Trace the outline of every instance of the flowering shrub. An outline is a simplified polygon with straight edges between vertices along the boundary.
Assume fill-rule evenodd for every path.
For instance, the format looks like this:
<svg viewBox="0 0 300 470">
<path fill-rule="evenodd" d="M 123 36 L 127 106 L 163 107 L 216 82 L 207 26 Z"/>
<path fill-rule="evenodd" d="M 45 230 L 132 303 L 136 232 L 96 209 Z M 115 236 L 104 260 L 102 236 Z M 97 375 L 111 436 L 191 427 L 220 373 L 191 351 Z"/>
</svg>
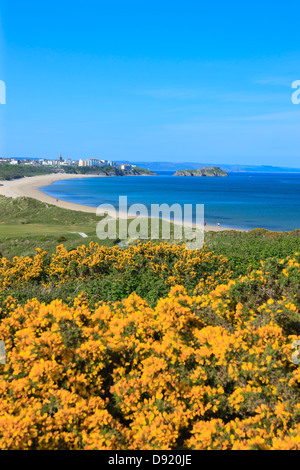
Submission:
<svg viewBox="0 0 300 470">
<path fill-rule="evenodd" d="M 215 449 L 220 450 L 239 449 L 300 450 L 300 366 L 292 360 L 294 341 L 300 339 L 299 296 L 297 292 L 299 277 L 299 254 L 283 260 L 264 263 L 261 268 L 238 279 L 212 285 L 209 292 L 202 290 L 204 279 L 197 279 L 193 293 L 188 293 L 183 285 L 171 285 L 169 294 L 157 301 L 154 307 L 135 293 L 120 301 L 107 303 L 100 301 L 91 308 L 85 294 L 77 296 L 71 306 L 61 299 L 47 304 L 31 298 L 22 306 L 10 295 L 3 301 L 0 337 L 6 344 L 7 364 L 0 367 L 0 449 L 157 449 Z M 123 255 L 132 264 L 137 260 L 112 248 L 109 261 L 98 252 L 93 256 L 90 251 L 69 254 L 60 249 L 54 259 L 45 267 L 42 254 L 22 272 L 37 277 L 44 273 L 65 280 L 72 269 L 78 269 L 77 275 L 86 276 L 85 270 L 105 270 L 110 263 L 120 263 Z M 179 260 L 170 285 L 181 281 L 186 275 Z M 136 250 L 147 250 L 140 262 L 152 256 L 156 249 L 145 246 Z M 14 276 L 10 270 L 10 283 L 19 278 L 21 270 L 15 261 Z M 190 264 L 190 271 L 198 262 L 189 253 L 183 259 Z M 169 257 L 175 253 L 170 248 Z"/>
<path fill-rule="evenodd" d="M 228 281 L 231 275 L 226 258 L 208 251 L 206 249 L 191 251 L 182 246 L 165 243 L 157 244 L 149 243 L 140 243 L 125 250 L 118 247 L 109 248 L 92 243 L 87 247 L 84 245 L 68 252 L 63 245 L 58 246 L 55 254 L 48 256 L 46 252 L 38 249 L 35 257 L 15 257 L 11 262 L 5 258 L 0 259 L 0 307 L 1 305 L 1 292 L 15 296 L 19 301 L 27 300 L 29 296 L 48 302 L 57 298 L 74 299 L 74 292 L 85 292 L 89 298 L 91 305 L 100 299 L 108 301 L 122 300 L 135 292 L 154 306 L 160 297 L 168 294 L 172 285 L 184 285 L 188 293 L 192 293 L 197 286 L 199 292 L 208 291 L 219 283 Z"/>
</svg>

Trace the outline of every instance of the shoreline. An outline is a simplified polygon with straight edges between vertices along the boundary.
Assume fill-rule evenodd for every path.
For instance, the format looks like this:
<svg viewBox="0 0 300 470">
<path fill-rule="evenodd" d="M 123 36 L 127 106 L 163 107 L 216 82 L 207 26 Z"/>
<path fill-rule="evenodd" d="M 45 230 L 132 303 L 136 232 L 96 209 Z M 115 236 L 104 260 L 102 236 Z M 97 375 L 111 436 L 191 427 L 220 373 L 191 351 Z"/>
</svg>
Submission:
<svg viewBox="0 0 300 470">
<path fill-rule="evenodd" d="M 66 209 L 96 214 L 97 208 L 93 207 L 57 199 L 42 192 L 40 188 L 50 185 L 56 181 L 63 180 L 92 177 L 101 178 L 106 177 L 102 175 L 84 175 L 57 173 L 59 174 L 52 173 L 54 174 L 25 177 L 17 179 L 0 181 L 0 195 L 13 198 L 15 199 L 19 197 L 29 197 L 45 203 L 54 205 L 61 208 Z M 228 228 L 220 226 L 208 225 L 204 225 L 204 231 L 214 231 L 216 232 L 233 230 L 243 232 L 249 230 L 234 228 Z M 117 217 L 122 218 L 125 214 L 116 212 Z M 128 218 L 133 217 L 128 214 Z"/>
<path fill-rule="evenodd" d="M 82 212 L 96 213 L 96 208 L 89 206 L 82 205 L 61 200 L 48 195 L 40 190 L 41 187 L 50 185 L 57 181 L 89 177 L 87 175 L 67 174 L 60 173 L 58 174 L 40 175 L 36 176 L 24 177 L 19 179 L 4 181 L 0 181 L 0 195 L 13 198 L 15 199 L 19 197 L 29 197 L 45 203 L 54 205 L 61 208 L 79 211 Z M 93 175 L 93 177 L 104 177 L 100 175 L 97 176 Z"/>
</svg>

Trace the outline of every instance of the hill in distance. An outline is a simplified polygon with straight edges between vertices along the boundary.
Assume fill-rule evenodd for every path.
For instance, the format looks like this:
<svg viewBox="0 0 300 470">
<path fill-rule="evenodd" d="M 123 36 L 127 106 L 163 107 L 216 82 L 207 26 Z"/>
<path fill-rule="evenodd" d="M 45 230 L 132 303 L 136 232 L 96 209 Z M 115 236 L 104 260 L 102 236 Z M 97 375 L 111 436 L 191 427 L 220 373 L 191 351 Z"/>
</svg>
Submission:
<svg viewBox="0 0 300 470">
<path fill-rule="evenodd" d="M 272 173 L 300 173 L 300 168 L 296 168 L 280 167 L 268 165 L 240 165 L 218 164 L 210 162 L 209 163 L 205 162 L 157 162 L 130 162 L 134 163 L 138 166 L 149 169 L 151 171 L 174 171 L 174 173 L 177 171 L 189 169 L 197 169 L 205 167 L 219 167 L 227 172 L 249 172 Z"/>
</svg>

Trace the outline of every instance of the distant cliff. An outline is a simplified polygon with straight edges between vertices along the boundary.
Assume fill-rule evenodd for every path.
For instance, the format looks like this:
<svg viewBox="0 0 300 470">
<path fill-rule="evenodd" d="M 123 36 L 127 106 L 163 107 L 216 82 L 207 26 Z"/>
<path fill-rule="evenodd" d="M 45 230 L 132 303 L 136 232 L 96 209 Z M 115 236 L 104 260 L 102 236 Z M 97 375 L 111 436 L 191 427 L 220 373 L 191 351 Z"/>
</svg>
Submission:
<svg viewBox="0 0 300 470">
<path fill-rule="evenodd" d="M 87 167 L 75 167 L 77 168 L 71 167 L 65 168 L 65 172 L 68 173 L 82 174 L 89 175 L 93 176 L 93 175 L 97 176 L 101 175 L 106 176 L 138 176 L 153 175 L 157 174 L 147 169 L 142 168 L 138 167 L 133 167 L 130 169 L 124 169 L 124 170 L 119 167 L 114 167 L 108 166 L 103 168 Z"/>
<path fill-rule="evenodd" d="M 180 170 L 176 172 L 174 176 L 185 176 L 204 177 L 228 177 L 228 173 L 218 167 L 205 167 L 207 168 L 188 170 Z"/>
</svg>

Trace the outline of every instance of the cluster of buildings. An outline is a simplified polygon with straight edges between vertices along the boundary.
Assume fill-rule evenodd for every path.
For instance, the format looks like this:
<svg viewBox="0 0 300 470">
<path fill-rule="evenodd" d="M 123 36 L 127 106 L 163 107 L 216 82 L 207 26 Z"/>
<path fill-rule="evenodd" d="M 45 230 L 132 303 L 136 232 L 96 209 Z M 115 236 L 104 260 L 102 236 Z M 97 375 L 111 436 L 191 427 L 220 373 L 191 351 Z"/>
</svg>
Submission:
<svg viewBox="0 0 300 470">
<path fill-rule="evenodd" d="M 91 159 L 80 159 L 79 161 L 70 159 L 63 159 L 61 153 L 58 160 L 39 158 L 41 159 L 31 159 L 23 158 L 25 159 L 5 158 L 0 158 L 0 164 L 3 163 L 14 165 L 24 164 L 27 165 L 37 165 L 59 167 L 67 166 L 86 167 L 96 167 L 101 168 L 109 166 L 112 167 L 118 167 L 124 170 L 131 169 L 137 165 L 125 164 L 118 165 L 114 162 L 101 159 L 89 158 Z"/>
<path fill-rule="evenodd" d="M 136 167 L 136 165 L 129 164 L 125 163 L 125 164 L 118 165 L 114 162 L 109 161 L 105 160 L 93 159 L 88 159 L 86 160 L 80 159 L 78 165 L 80 167 L 97 167 L 101 168 L 109 166 L 112 167 L 118 167 L 122 170 L 129 170 Z"/>
<path fill-rule="evenodd" d="M 18 165 L 23 164 L 21 165 L 43 166 L 52 166 L 56 167 L 65 166 L 78 166 L 78 161 L 76 161 L 69 159 L 63 159 L 61 155 L 60 155 L 58 160 L 50 159 L 46 159 L 42 158 L 38 159 L 24 158 L 20 159 L 10 158 L 1 158 L 0 156 L 0 164 L 3 163 L 14 165 Z"/>
<path fill-rule="evenodd" d="M 115 162 L 111 162 L 106 160 L 92 159 L 85 159 L 87 160 L 80 159 L 78 165 L 80 167 L 99 167 L 101 168 L 107 166 L 111 166 L 115 167 L 117 166 Z"/>
</svg>

